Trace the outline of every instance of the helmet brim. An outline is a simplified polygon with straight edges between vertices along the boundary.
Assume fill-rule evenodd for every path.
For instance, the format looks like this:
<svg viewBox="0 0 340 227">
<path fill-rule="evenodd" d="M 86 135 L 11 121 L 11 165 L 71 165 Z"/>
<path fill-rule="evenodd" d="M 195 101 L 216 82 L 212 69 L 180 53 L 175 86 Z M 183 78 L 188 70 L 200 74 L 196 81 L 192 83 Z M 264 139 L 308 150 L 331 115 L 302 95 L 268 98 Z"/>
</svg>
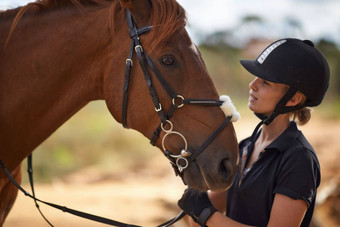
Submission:
<svg viewBox="0 0 340 227">
<path fill-rule="evenodd" d="M 241 65 L 250 73 L 257 77 L 264 79 L 264 80 L 276 83 L 282 83 L 282 81 L 278 80 L 275 76 L 268 72 L 262 69 L 257 65 L 260 64 L 255 61 L 257 60 L 240 60 Z"/>
</svg>

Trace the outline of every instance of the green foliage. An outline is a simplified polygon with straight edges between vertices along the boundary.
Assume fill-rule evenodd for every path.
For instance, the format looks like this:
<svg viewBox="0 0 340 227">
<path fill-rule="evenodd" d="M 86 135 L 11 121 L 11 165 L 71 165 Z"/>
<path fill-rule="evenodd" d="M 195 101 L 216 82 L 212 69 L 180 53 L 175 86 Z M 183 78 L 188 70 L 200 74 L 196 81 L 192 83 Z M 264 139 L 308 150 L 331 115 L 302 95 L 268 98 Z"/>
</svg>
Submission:
<svg viewBox="0 0 340 227">
<path fill-rule="evenodd" d="M 330 72 L 331 76 L 330 81 L 330 86 L 328 92 L 328 96 L 330 96 L 334 99 L 339 99 L 340 97 L 340 52 L 335 43 L 333 43 L 324 39 L 323 39 L 318 43 L 317 47 L 326 57 L 328 61 L 330 68 Z"/>
<path fill-rule="evenodd" d="M 227 45 L 223 43 L 220 43 L 216 45 L 204 45 L 204 44 L 199 47 L 206 64 L 209 73 L 212 77 L 214 83 L 219 93 L 228 95 L 235 101 L 247 99 L 249 90 L 247 84 L 254 78 L 247 73 L 244 69 L 240 67 L 240 59 L 242 59 L 242 54 L 239 50 Z"/>
</svg>

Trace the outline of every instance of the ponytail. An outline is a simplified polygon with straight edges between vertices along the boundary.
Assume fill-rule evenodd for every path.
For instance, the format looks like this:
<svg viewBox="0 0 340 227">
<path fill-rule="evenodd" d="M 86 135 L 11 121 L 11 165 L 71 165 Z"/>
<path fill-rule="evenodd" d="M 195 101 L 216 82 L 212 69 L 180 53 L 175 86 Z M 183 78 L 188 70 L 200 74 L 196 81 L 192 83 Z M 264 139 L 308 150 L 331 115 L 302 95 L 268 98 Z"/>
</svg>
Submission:
<svg viewBox="0 0 340 227">
<path fill-rule="evenodd" d="M 297 110 L 291 113 L 291 117 L 293 121 L 294 121 L 299 125 L 305 125 L 310 120 L 311 116 L 312 109 L 307 107 L 304 107 L 304 108 Z"/>
<path fill-rule="evenodd" d="M 312 109 L 308 107 L 304 107 L 300 109 L 295 111 L 291 112 L 291 119 L 297 123 L 299 125 L 305 125 L 310 120 L 311 116 Z M 306 102 L 307 98 L 304 94 L 298 91 L 302 96 L 302 99 L 300 103 L 298 104 L 303 104 Z"/>
</svg>

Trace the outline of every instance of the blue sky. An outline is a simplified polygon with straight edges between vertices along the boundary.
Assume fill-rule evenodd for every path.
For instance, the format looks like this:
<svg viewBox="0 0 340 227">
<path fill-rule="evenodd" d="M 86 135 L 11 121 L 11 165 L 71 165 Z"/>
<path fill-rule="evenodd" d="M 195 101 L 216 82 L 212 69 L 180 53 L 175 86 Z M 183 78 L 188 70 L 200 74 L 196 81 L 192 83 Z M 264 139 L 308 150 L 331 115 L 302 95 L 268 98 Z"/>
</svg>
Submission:
<svg viewBox="0 0 340 227">
<path fill-rule="evenodd" d="M 327 37 L 331 40 L 337 41 L 340 44 L 340 0 L 177 0 L 187 11 L 189 24 L 188 28 L 189 32 L 195 41 L 198 42 L 201 35 L 212 33 L 215 31 L 236 28 L 239 24 L 241 18 L 248 14 L 257 15 L 266 20 L 267 32 L 261 35 L 278 37 L 286 35 L 285 30 L 284 21 L 287 21 L 287 18 L 299 21 L 302 25 L 303 29 L 301 33 L 294 35 L 300 38 L 317 39 L 321 37 Z M 33 0 L 0 0 L 0 9 L 4 9 L 16 7 L 19 5 L 23 5 Z"/>
</svg>

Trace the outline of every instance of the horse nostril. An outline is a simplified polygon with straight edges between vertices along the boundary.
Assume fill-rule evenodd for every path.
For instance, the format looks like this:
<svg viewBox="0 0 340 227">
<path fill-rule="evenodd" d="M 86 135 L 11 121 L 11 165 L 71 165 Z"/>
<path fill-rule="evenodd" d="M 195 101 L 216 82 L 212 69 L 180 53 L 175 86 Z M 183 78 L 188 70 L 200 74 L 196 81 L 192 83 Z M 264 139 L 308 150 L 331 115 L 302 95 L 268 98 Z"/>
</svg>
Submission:
<svg viewBox="0 0 340 227">
<path fill-rule="evenodd" d="M 219 167 L 219 174 L 221 174 L 223 176 L 224 180 L 228 182 L 229 181 L 233 178 L 234 174 L 234 169 L 232 164 L 229 158 L 224 158 L 221 162 L 221 163 Z"/>
<path fill-rule="evenodd" d="M 228 173 L 230 171 L 229 168 L 230 162 L 228 158 L 226 158 L 222 160 L 220 166 L 219 165 L 220 171 L 218 172 L 224 173 Z"/>
</svg>

